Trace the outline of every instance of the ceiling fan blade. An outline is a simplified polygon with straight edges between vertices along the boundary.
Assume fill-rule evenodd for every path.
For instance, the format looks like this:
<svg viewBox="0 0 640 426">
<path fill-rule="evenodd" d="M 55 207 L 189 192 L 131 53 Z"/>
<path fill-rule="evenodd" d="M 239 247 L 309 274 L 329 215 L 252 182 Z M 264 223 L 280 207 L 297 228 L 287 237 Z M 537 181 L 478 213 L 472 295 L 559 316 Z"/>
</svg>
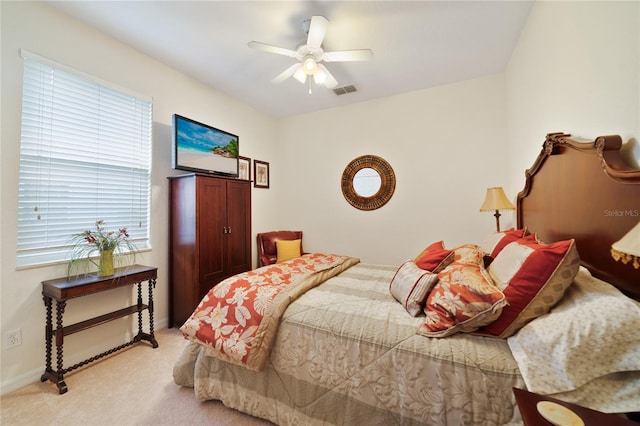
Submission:
<svg viewBox="0 0 640 426">
<path fill-rule="evenodd" d="M 271 45 L 255 41 L 248 42 L 248 47 L 254 48 L 268 52 L 282 55 L 292 57 L 296 57 L 296 51 Z"/>
<path fill-rule="evenodd" d="M 328 62 L 357 61 L 365 61 L 370 60 L 373 56 L 373 51 L 369 49 L 360 49 L 358 50 L 337 51 L 331 52 L 324 52 L 322 58 L 323 61 Z"/>
<path fill-rule="evenodd" d="M 328 69 L 321 64 L 318 64 L 318 71 L 314 75 L 314 81 L 318 84 L 324 84 L 328 88 L 333 88 L 337 86 L 338 82 L 332 75 L 328 70 Z"/>
<path fill-rule="evenodd" d="M 280 83 L 293 75 L 302 65 L 301 63 L 296 63 L 289 67 L 283 72 L 271 80 L 272 83 Z"/>
<path fill-rule="evenodd" d="M 316 49 L 321 47 L 324 38 L 326 34 L 327 29 L 329 22 L 325 17 L 321 16 L 312 16 L 308 32 L 307 46 L 312 49 Z"/>
</svg>

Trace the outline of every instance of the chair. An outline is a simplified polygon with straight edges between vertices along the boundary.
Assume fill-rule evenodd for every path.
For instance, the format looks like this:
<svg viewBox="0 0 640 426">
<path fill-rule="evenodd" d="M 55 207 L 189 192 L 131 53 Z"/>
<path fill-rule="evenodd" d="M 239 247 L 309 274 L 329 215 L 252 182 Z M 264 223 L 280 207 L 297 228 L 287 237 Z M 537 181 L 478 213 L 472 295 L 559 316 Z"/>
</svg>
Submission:
<svg viewBox="0 0 640 426">
<path fill-rule="evenodd" d="M 258 261 L 258 267 L 276 263 L 277 257 L 276 240 L 292 240 L 301 239 L 300 252 L 304 253 L 302 246 L 302 231 L 271 231 L 273 232 L 259 233 L 257 235 Z"/>
</svg>

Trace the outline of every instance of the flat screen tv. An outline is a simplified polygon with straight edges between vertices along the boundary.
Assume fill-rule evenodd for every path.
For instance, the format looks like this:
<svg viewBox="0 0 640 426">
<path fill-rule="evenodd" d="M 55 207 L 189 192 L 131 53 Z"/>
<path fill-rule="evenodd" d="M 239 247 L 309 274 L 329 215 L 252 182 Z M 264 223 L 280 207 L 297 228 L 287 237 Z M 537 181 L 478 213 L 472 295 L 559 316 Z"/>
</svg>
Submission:
<svg viewBox="0 0 640 426">
<path fill-rule="evenodd" d="M 173 114 L 172 167 L 176 169 L 201 173 L 206 173 L 234 177 L 238 176 L 239 137 L 233 134 L 179 115 Z"/>
</svg>

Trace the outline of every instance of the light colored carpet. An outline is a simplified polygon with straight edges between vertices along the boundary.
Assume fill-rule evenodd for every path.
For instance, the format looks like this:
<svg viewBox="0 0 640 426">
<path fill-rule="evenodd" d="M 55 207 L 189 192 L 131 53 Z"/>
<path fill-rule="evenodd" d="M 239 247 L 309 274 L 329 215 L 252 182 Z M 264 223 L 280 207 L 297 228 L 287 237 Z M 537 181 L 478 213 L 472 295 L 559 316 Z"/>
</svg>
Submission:
<svg viewBox="0 0 640 426">
<path fill-rule="evenodd" d="M 0 424 L 5 425 L 188 425 L 273 425 L 268 422 L 244 414 L 226 407 L 217 401 L 197 402 L 192 388 L 184 388 L 175 384 L 172 377 L 173 366 L 186 343 L 178 329 L 162 329 L 155 333 L 160 347 L 154 349 L 146 343 L 137 344 L 108 357 L 71 372 L 64 377 L 69 391 L 61 396 L 53 382 L 35 383 L 0 398 Z"/>
</svg>

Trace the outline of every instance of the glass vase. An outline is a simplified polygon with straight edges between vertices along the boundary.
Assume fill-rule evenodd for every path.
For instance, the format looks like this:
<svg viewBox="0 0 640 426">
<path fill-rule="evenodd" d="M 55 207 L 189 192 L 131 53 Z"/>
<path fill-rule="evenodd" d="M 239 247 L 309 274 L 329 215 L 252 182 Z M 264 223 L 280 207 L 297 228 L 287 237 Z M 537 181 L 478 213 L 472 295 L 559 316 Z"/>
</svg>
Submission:
<svg viewBox="0 0 640 426">
<path fill-rule="evenodd" d="M 100 250 L 100 255 L 98 269 L 98 277 L 106 277 L 114 275 L 113 251 L 114 250 Z"/>
</svg>

